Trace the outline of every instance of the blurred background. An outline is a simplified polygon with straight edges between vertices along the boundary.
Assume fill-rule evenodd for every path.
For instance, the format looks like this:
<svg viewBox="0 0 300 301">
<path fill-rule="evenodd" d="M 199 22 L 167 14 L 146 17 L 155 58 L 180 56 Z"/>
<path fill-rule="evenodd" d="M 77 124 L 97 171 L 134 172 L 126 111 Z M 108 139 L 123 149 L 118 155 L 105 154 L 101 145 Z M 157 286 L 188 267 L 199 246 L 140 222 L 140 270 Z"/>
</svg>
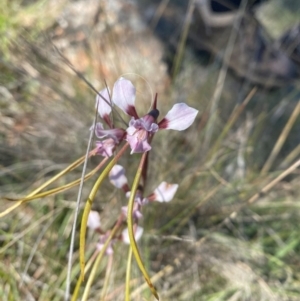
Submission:
<svg viewBox="0 0 300 301">
<path fill-rule="evenodd" d="M 149 176 L 145 195 L 149 194 L 162 180 L 180 185 L 173 202 L 166 204 L 155 204 L 145 207 L 143 225 L 145 232 L 139 244 L 142 256 L 158 290 L 161 300 L 196 300 L 215 301 L 300 300 L 300 236 L 299 169 L 295 169 L 270 189 L 261 190 L 300 158 L 300 72 L 300 2 L 291 0 L 152 0 L 115 0 L 107 1 L 85 0 L 0 0 L 0 197 L 22 198 L 85 153 L 95 112 L 95 93 L 82 77 L 97 90 L 104 89 L 105 81 L 110 88 L 121 75 L 130 79 L 137 88 L 137 110 L 142 116 L 149 108 L 153 93 L 158 93 L 158 105 L 162 118 L 174 103 L 184 102 L 200 111 L 191 128 L 183 132 L 164 131 L 155 136 L 149 162 Z M 20 207 L 0 220 L 0 300 L 63 300 L 67 269 L 67 260 L 73 216 L 78 188 L 48 198 L 36 200 Z M 123 300 L 127 250 L 121 243 L 115 245 L 113 268 L 106 296 L 100 298 L 106 267 L 105 258 L 92 287 L 89 300 Z M 106 181 L 98 194 L 93 209 L 100 211 L 103 228 L 110 229 L 127 200 Z M 154 300 L 134 262 L 132 274 L 132 300 Z M 137 169 L 139 156 L 126 155 L 121 161 L 131 182 Z M 71 289 L 76 284 L 79 268 L 79 234 L 76 239 Z M 54 187 L 65 184 L 81 176 L 80 167 L 57 182 Z M 87 233 L 87 254 L 91 254 L 97 242 L 97 235 Z M 84 184 L 83 201 L 89 192 L 96 178 Z M 88 164 L 89 171 L 100 162 L 101 157 L 93 157 Z M 7 209 L 12 203 L 1 198 L 0 211 Z"/>
</svg>

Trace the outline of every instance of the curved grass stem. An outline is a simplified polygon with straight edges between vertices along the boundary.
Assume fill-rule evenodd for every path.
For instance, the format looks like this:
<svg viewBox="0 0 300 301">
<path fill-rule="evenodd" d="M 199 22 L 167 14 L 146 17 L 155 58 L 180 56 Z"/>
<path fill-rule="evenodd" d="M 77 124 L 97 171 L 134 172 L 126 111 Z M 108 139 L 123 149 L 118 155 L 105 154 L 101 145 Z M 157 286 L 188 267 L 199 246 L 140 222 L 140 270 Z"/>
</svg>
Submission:
<svg viewBox="0 0 300 301">
<path fill-rule="evenodd" d="M 130 280 L 131 272 L 132 254 L 132 250 L 131 246 L 129 246 L 129 250 L 127 262 L 126 275 L 125 292 L 125 301 L 130 301 Z"/>
<path fill-rule="evenodd" d="M 58 187 L 39 193 L 35 194 L 35 195 L 27 197 L 21 199 L 17 199 L 3 198 L 5 199 L 12 202 L 14 201 L 17 202 L 17 206 L 19 206 L 30 201 L 37 199 L 42 198 L 62 192 L 72 188 L 76 186 L 80 183 L 81 179 L 81 178 L 78 179 L 73 181 L 69 183 L 62 186 Z M 107 161 L 107 158 L 103 159 L 100 164 L 90 172 L 86 174 L 83 180 L 86 181 L 99 171 Z M 12 210 L 10 206 L 7 210 L 2 213 L 0 213 L 0 217 L 1 217 L 8 213 Z"/>
<path fill-rule="evenodd" d="M 82 298 L 82 301 L 87 301 L 88 299 L 90 289 L 95 277 L 99 266 L 105 252 L 109 245 L 109 244 L 122 224 L 123 220 L 121 219 L 119 219 L 110 233 L 110 234 L 98 255 L 95 261 L 90 274 L 88 280 L 86 284 Z M 74 297 L 76 298 L 72 298 L 72 300 L 76 300 L 77 298 L 77 296 Z M 82 279 L 82 276 L 80 276 L 80 279 Z"/>
<path fill-rule="evenodd" d="M 105 301 L 108 288 L 109 284 L 110 276 L 112 271 L 113 261 L 113 254 L 110 254 L 108 258 L 107 268 L 106 271 L 103 287 L 101 293 L 101 301 Z"/>
<path fill-rule="evenodd" d="M 133 222 L 133 211 L 135 196 L 141 177 L 143 171 L 143 167 L 145 163 L 147 155 L 147 153 L 143 153 L 134 181 L 132 187 L 128 204 L 128 214 L 127 216 L 128 230 L 130 242 L 131 247 L 136 260 L 139 267 L 152 293 L 158 301 L 159 299 L 156 289 L 152 283 L 143 263 L 136 243 L 134 235 Z"/>
<path fill-rule="evenodd" d="M 7 209 L 0 213 L 0 218 L 5 216 L 21 205 L 35 199 L 42 198 L 67 190 L 79 184 L 82 179 L 78 179 L 63 186 L 59 187 L 40 193 L 39 192 L 70 171 L 74 169 L 79 166 L 83 162 L 85 158 L 81 157 L 65 169 L 49 180 L 43 184 L 24 198 L 20 199 L 14 199 L 4 198 L 5 200 L 12 201 L 16 201 L 16 203 L 9 207 Z M 95 169 L 85 176 L 84 180 L 86 180 L 93 176 L 99 169 L 103 166 L 102 161 Z M 89 153 L 92 154 L 92 152 Z"/>
<path fill-rule="evenodd" d="M 96 259 L 99 253 L 99 251 L 97 248 L 96 250 L 89 260 L 85 266 L 84 274 L 85 272 L 85 274 L 89 271 L 92 266 L 93 263 Z M 74 290 L 72 296 L 71 301 L 76 301 L 78 297 L 80 287 L 82 282 L 80 277 L 79 276 Z"/>
<path fill-rule="evenodd" d="M 117 162 L 121 156 L 122 156 L 129 145 L 127 142 L 112 160 L 111 160 L 107 166 L 103 171 L 98 178 L 91 191 L 85 206 L 82 218 L 80 232 L 80 256 L 81 278 L 82 282 L 84 279 L 84 274 L 85 260 L 84 256 L 85 250 L 85 239 L 87 224 L 88 217 L 96 194 L 105 178 L 107 177 L 110 171 Z"/>
</svg>

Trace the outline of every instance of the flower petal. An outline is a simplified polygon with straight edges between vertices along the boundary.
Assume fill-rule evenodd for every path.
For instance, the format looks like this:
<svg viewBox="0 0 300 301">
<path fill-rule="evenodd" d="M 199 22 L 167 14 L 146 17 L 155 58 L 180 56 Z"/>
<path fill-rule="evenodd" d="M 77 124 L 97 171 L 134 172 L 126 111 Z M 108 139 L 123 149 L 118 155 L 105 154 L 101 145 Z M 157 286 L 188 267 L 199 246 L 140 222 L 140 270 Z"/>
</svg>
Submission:
<svg viewBox="0 0 300 301">
<path fill-rule="evenodd" d="M 109 105 L 110 101 L 109 89 L 105 88 L 98 93 L 96 97 L 96 107 L 100 116 L 100 117 L 104 119 L 104 117 L 109 115 L 111 112 L 111 105 Z"/>
<path fill-rule="evenodd" d="M 148 134 L 147 133 L 145 130 L 136 130 L 135 128 L 131 127 L 130 126 L 127 130 L 127 134 L 126 139 L 130 145 L 132 152 L 131 150 L 131 154 L 136 153 L 143 153 L 149 151 L 151 148 L 150 144 L 148 143 L 147 138 Z M 133 133 L 133 135 L 130 135 L 130 133 Z M 143 134 L 147 134 L 147 135 L 141 135 Z"/>
<path fill-rule="evenodd" d="M 122 238 L 124 243 L 126 244 L 130 244 L 129 234 L 128 232 L 128 228 L 125 228 L 122 232 Z M 139 226 L 137 226 L 134 234 L 136 242 L 137 241 L 141 238 L 141 237 L 143 233 L 143 228 Z"/>
<path fill-rule="evenodd" d="M 139 119 L 137 119 L 131 118 L 130 122 L 129 123 L 129 128 L 133 128 L 132 127 L 138 130 L 140 129 L 144 129 L 146 131 L 150 133 L 155 133 L 157 132 L 159 128 L 157 124 L 154 121 L 153 117 L 149 115 L 145 115 L 145 116 Z"/>
<path fill-rule="evenodd" d="M 178 188 L 178 184 L 170 184 L 166 182 L 162 182 L 155 190 L 154 193 L 155 194 L 151 196 L 150 199 L 153 200 L 160 202 L 170 202 L 173 198 Z"/>
<path fill-rule="evenodd" d="M 178 103 L 177 105 L 176 103 L 163 119 L 159 123 L 159 128 L 164 129 L 171 129 L 181 131 L 187 129 L 194 121 L 198 112 L 199 111 L 195 109 L 190 107 L 184 103 Z"/>
<path fill-rule="evenodd" d="M 127 179 L 125 175 L 125 169 L 120 165 L 115 165 L 112 169 L 109 174 L 109 179 L 112 184 L 117 188 L 121 188 L 126 185 L 127 185 Z"/>
<path fill-rule="evenodd" d="M 100 216 L 98 212 L 93 210 L 91 211 L 90 212 L 88 218 L 87 225 L 89 228 L 94 230 L 100 228 L 101 225 L 100 220 Z"/>
<path fill-rule="evenodd" d="M 96 154 L 105 157 L 109 157 L 113 155 L 113 150 L 114 152 L 115 146 L 116 144 L 114 139 L 110 138 L 109 138 L 102 141 L 96 141 Z"/>
<path fill-rule="evenodd" d="M 101 123 L 97 123 L 95 127 L 95 133 L 97 137 L 101 139 L 106 137 L 114 139 L 115 143 L 117 143 L 117 144 L 122 140 L 125 135 L 125 130 L 124 130 L 120 128 L 110 129 L 106 130 L 104 129 L 102 124 Z"/>
<path fill-rule="evenodd" d="M 136 118 L 138 118 L 135 108 L 135 100 L 136 90 L 132 83 L 128 80 L 122 77 L 116 81 L 114 85 L 113 90 L 112 100 L 114 104 L 115 104 L 127 114 Z"/>
</svg>

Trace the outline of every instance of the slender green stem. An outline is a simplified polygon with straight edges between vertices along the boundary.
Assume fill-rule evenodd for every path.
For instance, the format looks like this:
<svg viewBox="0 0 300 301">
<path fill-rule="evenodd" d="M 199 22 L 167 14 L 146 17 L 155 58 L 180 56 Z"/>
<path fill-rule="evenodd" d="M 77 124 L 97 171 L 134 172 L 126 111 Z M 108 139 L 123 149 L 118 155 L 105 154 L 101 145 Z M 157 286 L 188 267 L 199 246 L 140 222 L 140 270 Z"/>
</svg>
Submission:
<svg viewBox="0 0 300 301">
<path fill-rule="evenodd" d="M 123 154 L 129 145 L 127 142 L 123 147 L 117 154 L 110 162 L 100 175 L 93 187 L 90 193 L 84 209 L 84 210 L 81 223 L 80 236 L 80 258 L 81 276 L 82 282 L 84 279 L 84 272 L 85 260 L 84 256 L 85 250 L 85 239 L 87 224 L 88 217 L 91 210 L 92 205 L 97 192 L 98 191 L 100 186 L 118 160 Z"/>
<path fill-rule="evenodd" d="M 85 270 L 84 273 L 86 274 L 89 270 L 91 267 L 93 263 L 96 259 L 99 253 L 99 251 L 97 248 L 96 250 L 91 257 L 85 266 Z M 80 277 L 79 276 L 74 290 L 73 293 L 71 301 L 76 301 L 78 297 L 80 287 L 82 282 Z"/>
<path fill-rule="evenodd" d="M 78 179 L 73 181 L 67 184 L 39 193 L 33 195 L 29 197 L 27 197 L 20 199 L 16 199 L 4 198 L 5 200 L 12 201 L 16 201 L 22 203 L 20 204 L 26 203 L 33 200 L 46 197 L 52 195 L 56 194 L 69 189 L 76 186 L 80 183 L 81 179 L 81 178 Z M 100 170 L 106 162 L 107 162 L 108 158 L 104 158 L 99 165 L 87 174 L 85 176 L 83 180 L 85 181 L 93 176 L 96 172 Z"/>
<path fill-rule="evenodd" d="M 137 191 L 140 180 L 147 155 L 146 153 L 143 153 L 137 172 L 135 177 L 134 180 L 131 191 L 128 206 L 128 213 L 127 217 L 128 229 L 130 244 L 134 255 L 138 265 L 145 279 L 148 284 L 151 291 L 157 300 L 159 300 L 159 298 L 155 288 L 154 287 L 146 270 L 143 263 L 136 243 L 134 235 L 133 222 L 133 210 L 136 191 Z"/>
<path fill-rule="evenodd" d="M 126 275 L 125 295 L 125 301 L 130 301 L 130 279 L 131 271 L 132 253 L 133 253 L 132 250 L 131 246 L 129 246 L 129 250 L 127 262 Z"/>
<path fill-rule="evenodd" d="M 215 142 L 208 154 L 210 160 L 215 154 L 224 138 L 228 133 L 239 117 L 249 102 L 253 97 L 257 90 L 257 87 L 254 87 L 250 92 L 245 99 L 241 104 L 236 106 L 231 114 L 220 135 L 217 137 Z"/>
<path fill-rule="evenodd" d="M 87 301 L 90 289 L 95 277 L 99 266 L 103 256 L 108 246 L 111 241 L 122 224 L 123 220 L 121 219 L 119 219 L 117 223 L 116 223 L 109 236 L 98 255 L 96 259 L 92 269 L 85 287 L 84 292 L 82 297 L 82 301 Z M 76 300 L 76 298 L 73 299 Z"/>
<path fill-rule="evenodd" d="M 35 195 L 43 189 L 48 186 L 61 177 L 70 171 L 74 169 L 84 162 L 86 156 L 82 156 L 82 157 L 78 159 L 66 168 L 49 180 L 32 192 L 26 197 L 29 197 Z M 89 157 L 94 153 L 92 150 L 90 153 L 89 151 L 88 157 Z"/>
<path fill-rule="evenodd" d="M 84 159 L 84 156 L 73 163 L 65 169 L 45 183 L 35 190 L 29 194 L 24 198 L 20 199 L 15 199 L 3 198 L 9 201 L 17 201 L 13 205 L 7 208 L 7 209 L 0 213 L 0 218 L 4 217 L 5 216 L 21 205 L 35 199 L 40 198 L 44 198 L 44 197 L 58 193 L 73 187 L 77 185 L 80 181 L 80 179 L 72 182 L 61 187 L 56 188 L 40 193 L 39 192 L 46 187 L 65 174 L 81 164 Z M 102 167 L 101 163 L 103 162 L 100 163 L 101 166 L 98 166 L 85 177 L 84 180 L 86 180 L 92 176 L 98 170 Z"/>
<path fill-rule="evenodd" d="M 108 256 L 108 260 L 106 272 L 103 286 L 101 294 L 101 301 L 105 301 L 106 298 L 104 297 L 106 296 L 108 287 L 113 264 L 113 254 L 111 254 Z"/>
</svg>

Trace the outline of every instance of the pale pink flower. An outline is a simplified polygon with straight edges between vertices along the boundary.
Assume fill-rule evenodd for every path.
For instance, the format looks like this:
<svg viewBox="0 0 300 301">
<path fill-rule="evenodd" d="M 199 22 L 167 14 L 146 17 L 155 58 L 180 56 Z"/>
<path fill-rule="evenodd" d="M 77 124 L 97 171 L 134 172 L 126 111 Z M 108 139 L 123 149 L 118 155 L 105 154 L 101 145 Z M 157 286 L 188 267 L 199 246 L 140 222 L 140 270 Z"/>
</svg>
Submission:
<svg viewBox="0 0 300 301">
<path fill-rule="evenodd" d="M 148 138 L 149 134 L 153 134 L 157 132 L 159 128 L 155 122 L 158 115 L 158 110 L 153 110 L 148 114 L 141 118 L 136 120 L 132 118 L 126 131 L 127 133 L 126 139 L 129 143 L 132 149 L 131 153 L 136 153 L 147 152 L 152 148 L 148 142 Z"/>
<path fill-rule="evenodd" d="M 110 92 L 108 88 L 105 88 L 98 93 L 96 97 L 96 105 L 95 105 L 101 118 L 106 121 L 109 125 L 110 127 L 110 118 L 109 116 L 112 110 L 112 106 L 110 98 Z"/>
<path fill-rule="evenodd" d="M 135 202 L 139 206 L 134 210 L 138 210 L 138 216 L 140 207 L 146 205 L 150 201 L 166 202 L 170 202 L 174 197 L 174 196 L 177 191 L 179 184 L 171 184 L 164 181 L 147 197 L 143 197 L 141 190 L 137 190 L 135 197 Z M 110 172 L 109 175 L 110 182 L 117 188 L 122 188 L 126 194 L 126 197 L 129 198 L 130 196 L 130 188 L 128 187 L 128 183 L 127 179 L 125 175 L 125 169 L 120 165 L 115 165 Z"/>
<path fill-rule="evenodd" d="M 175 104 L 161 121 L 157 122 L 159 112 L 156 108 L 156 104 L 157 100 L 155 99 L 152 110 L 140 119 L 135 108 L 135 103 L 136 89 L 130 81 L 121 77 L 114 85 L 112 95 L 112 102 L 116 105 L 126 114 L 132 117 L 130 121 L 129 126 L 126 130 L 127 134 L 125 138 L 131 146 L 131 153 L 141 153 L 149 151 L 151 148 L 149 141 L 149 137 L 155 134 L 160 129 L 171 129 L 181 131 L 187 129 L 194 121 L 199 110 L 190 107 L 184 103 Z M 108 109 L 103 105 L 103 111 L 99 112 L 100 116 L 106 116 Z M 101 131 L 103 135 L 105 130 Z"/>
<path fill-rule="evenodd" d="M 104 157 L 108 157 L 112 156 L 116 146 L 122 141 L 126 133 L 124 129 L 113 128 L 112 121 L 110 118 L 110 114 L 112 110 L 112 105 L 110 99 L 110 92 L 108 89 L 104 89 L 98 93 L 96 97 L 96 107 L 101 118 L 106 122 L 110 129 L 105 130 L 102 123 L 97 123 L 95 127 L 91 129 L 95 130 L 96 136 L 102 140 L 96 142 L 96 153 Z"/>
<path fill-rule="evenodd" d="M 109 138 L 102 141 L 96 141 L 96 154 L 100 155 L 104 157 L 108 157 L 112 156 L 114 151 L 115 147 L 116 144 L 114 139 L 110 138 Z"/>
</svg>

